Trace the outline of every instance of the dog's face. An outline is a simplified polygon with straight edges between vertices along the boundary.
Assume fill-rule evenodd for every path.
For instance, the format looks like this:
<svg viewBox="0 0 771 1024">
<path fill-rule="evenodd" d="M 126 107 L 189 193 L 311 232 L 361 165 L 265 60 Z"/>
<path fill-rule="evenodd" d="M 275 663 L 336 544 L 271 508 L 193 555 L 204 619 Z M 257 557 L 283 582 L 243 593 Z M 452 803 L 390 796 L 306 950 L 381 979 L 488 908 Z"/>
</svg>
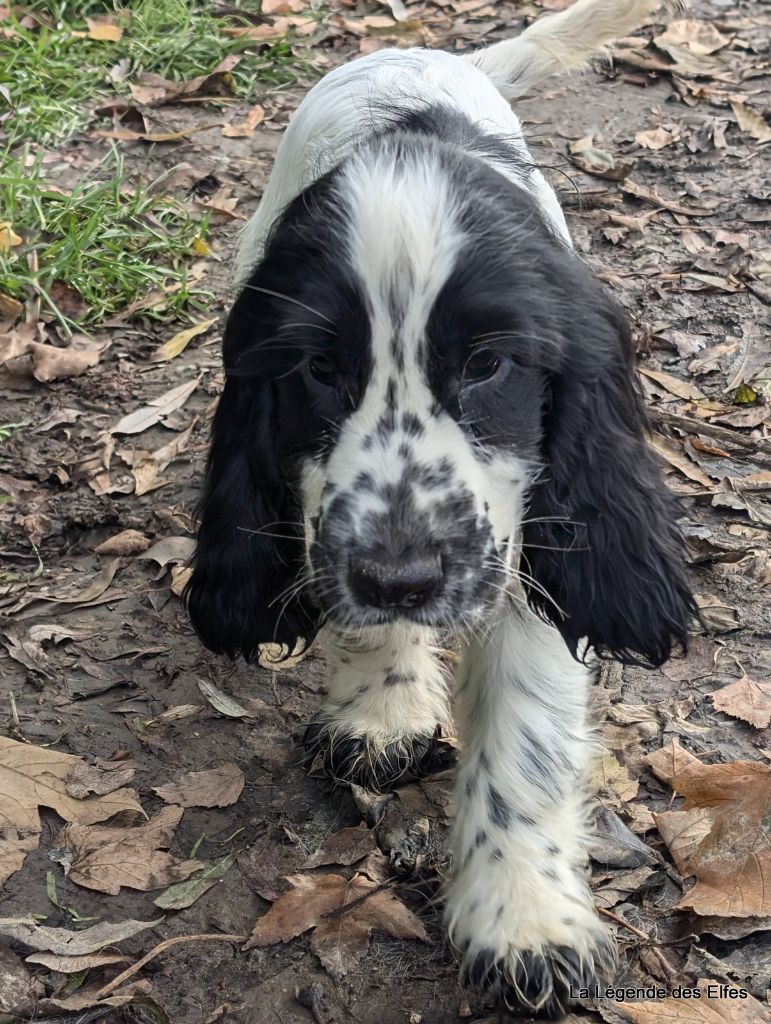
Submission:
<svg viewBox="0 0 771 1024">
<path fill-rule="evenodd" d="M 393 133 L 357 153 L 295 200 L 275 228 L 263 258 L 235 304 L 225 337 L 226 388 L 216 417 L 197 558 L 188 598 L 195 627 L 213 649 L 248 654 L 259 642 L 310 634 L 321 617 L 349 630 L 401 620 L 452 628 L 477 621 L 518 574 L 533 605 L 556 622 L 573 647 L 582 635 L 616 653 L 640 652 L 646 660 L 658 660 L 687 618 L 672 523 L 653 538 L 650 522 L 669 512 L 642 436 L 643 422 L 631 377 L 629 340 L 623 317 L 581 261 L 556 237 L 531 194 L 472 158 L 465 160 L 429 139 Z M 646 625 L 644 609 L 621 608 L 604 573 L 623 573 L 625 562 L 640 586 L 670 592 L 658 621 Z M 626 523 L 611 522 L 618 509 Z"/>
</svg>

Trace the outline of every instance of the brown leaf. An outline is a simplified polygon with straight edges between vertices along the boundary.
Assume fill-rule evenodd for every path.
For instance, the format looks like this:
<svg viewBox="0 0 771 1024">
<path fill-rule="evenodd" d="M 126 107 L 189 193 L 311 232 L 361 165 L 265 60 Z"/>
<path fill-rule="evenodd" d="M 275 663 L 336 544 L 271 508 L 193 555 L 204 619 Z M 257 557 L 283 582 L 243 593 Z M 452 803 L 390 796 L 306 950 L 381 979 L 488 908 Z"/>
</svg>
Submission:
<svg viewBox="0 0 771 1024">
<path fill-rule="evenodd" d="M 733 917 L 767 916 L 771 911 L 771 846 L 766 828 L 771 806 L 771 768 L 756 762 L 739 761 L 705 766 L 691 755 L 686 754 L 669 783 L 672 789 L 686 798 L 683 810 L 654 814 L 656 824 L 681 874 L 696 876 L 696 885 L 685 894 L 678 905 L 682 909 L 692 909 L 699 914 Z"/>
<path fill-rule="evenodd" d="M 34 341 L 15 332 L 0 337 L 0 363 L 13 377 L 33 377 L 42 383 L 80 375 L 90 368 L 97 365 L 103 352 L 111 345 L 109 339 L 94 341 L 82 335 L 73 335 L 67 347 L 59 347 Z"/>
<path fill-rule="evenodd" d="M 65 780 L 76 766 L 84 765 L 82 758 L 0 736 L 0 880 L 4 880 L 20 867 L 27 852 L 36 848 L 41 828 L 38 807 L 43 806 L 51 808 L 67 821 L 87 824 L 102 821 L 122 811 L 143 812 L 135 790 L 121 789 L 103 796 L 93 796 L 79 801 L 67 793 Z"/>
<path fill-rule="evenodd" d="M 771 126 L 765 120 L 762 115 L 737 99 L 732 98 L 730 102 L 732 110 L 741 129 L 747 132 L 760 143 L 766 143 L 771 141 Z"/>
<path fill-rule="evenodd" d="M 245 949 L 285 942 L 313 928 L 311 946 L 331 975 L 337 979 L 345 975 L 355 960 L 367 951 L 370 935 L 374 929 L 397 938 L 427 940 L 427 935 L 421 921 L 399 899 L 359 873 L 349 880 L 339 874 L 319 875 L 296 874 L 286 877 L 292 888 L 277 898 L 270 910 L 257 921 Z M 363 897 L 367 897 L 345 914 L 335 913 Z"/>
<path fill-rule="evenodd" d="M 124 887 L 145 891 L 166 887 L 170 884 L 187 878 L 195 871 L 205 866 L 197 860 L 180 860 L 167 852 L 183 813 L 179 807 L 165 807 L 156 816 L 140 826 L 123 828 L 103 826 L 68 825 L 55 836 L 55 845 L 59 848 L 57 859 L 65 868 L 65 873 L 69 879 L 86 888 L 115 895 Z"/>
<path fill-rule="evenodd" d="M 264 119 L 265 112 L 263 106 L 257 104 L 251 108 L 246 118 L 243 122 L 235 123 L 231 123 L 222 128 L 222 134 L 227 137 L 253 137 L 256 128 Z"/>
<path fill-rule="evenodd" d="M 102 555 L 127 556 L 142 553 L 150 547 L 151 541 L 142 533 L 133 529 L 127 529 L 105 540 L 94 549 L 96 553 Z"/>
<path fill-rule="evenodd" d="M 130 958 L 121 954 L 107 953 L 86 954 L 75 956 L 65 956 L 48 953 L 34 953 L 25 958 L 26 962 L 40 964 L 51 970 L 67 974 L 113 965 L 118 963 L 127 962 Z"/>
<path fill-rule="evenodd" d="M 136 770 L 130 767 L 108 771 L 81 762 L 73 767 L 65 779 L 65 789 L 68 794 L 78 800 L 83 800 L 92 795 L 103 796 L 114 792 L 133 780 L 136 774 Z"/>
<path fill-rule="evenodd" d="M 364 826 L 356 826 L 342 829 L 330 836 L 304 863 L 302 867 L 308 869 L 330 864 L 351 865 L 359 861 L 376 849 L 374 832 Z"/>
<path fill-rule="evenodd" d="M 668 45 L 683 46 L 696 55 L 708 55 L 726 47 L 731 43 L 733 36 L 722 34 L 710 21 L 690 19 L 670 20 L 665 31 L 653 39 L 658 48 L 666 49 Z"/>
<path fill-rule="evenodd" d="M 771 680 L 756 680 L 746 675 L 744 677 L 725 686 L 709 695 L 715 709 L 745 721 L 759 729 L 764 729 L 771 725 Z"/>
<path fill-rule="evenodd" d="M 662 149 L 677 142 L 680 137 L 680 131 L 677 127 L 668 129 L 661 126 L 655 129 L 639 131 L 634 136 L 636 142 L 643 147 L 654 151 Z"/>
<path fill-rule="evenodd" d="M 714 212 L 715 206 L 705 206 L 685 205 L 677 201 L 664 197 L 653 187 L 649 187 L 627 178 L 622 184 L 622 189 L 626 192 L 635 196 L 653 203 L 658 206 L 681 215 L 698 217 L 707 216 Z"/>
<path fill-rule="evenodd" d="M 683 400 L 706 401 L 706 397 L 702 391 L 694 385 L 664 372 L 641 367 L 640 373 Z"/>
<path fill-rule="evenodd" d="M 232 71 L 242 59 L 242 55 L 228 55 L 211 72 L 196 77 L 186 82 L 171 81 L 151 72 L 142 73 L 136 82 L 130 84 L 129 88 L 135 100 L 140 104 L 153 106 L 172 102 L 195 95 L 229 95 L 233 93 Z"/>
<path fill-rule="evenodd" d="M 662 1000 L 634 1002 L 612 1002 L 612 1006 L 622 1019 L 637 1024 L 714 1024 L 761 1024 L 766 1015 L 761 1003 L 749 995 L 742 998 L 732 998 L 721 991 L 720 984 L 711 980 L 698 980 L 699 997 L 684 998 L 668 995 Z"/>
<path fill-rule="evenodd" d="M 103 922 L 78 930 L 69 930 L 65 928 L 40 925 L 34 918 L 0 918 L 0 935 L 22 942 L 33 949 L 65 956 L 79 956 L 96 952 L 109 945 L 114 945 L 147 929 L 155 927 L 163 922 L 164 917 L 151 921 L 125 920 L 117 923 Z"/>
<path fill-rule="evenodd" d="M 137 131 L 130 129 L 97 130 L 91 133 L 92 137 L 130 141 L 143 141 L 151 143 L 163 143 L 177 141 L 216 126 L 216 124 L 207 124 L 189 126 L 179 130 L 169 132 L 155 131 Z"/>
<path fill-rule="evenodd" d="M 223 807 L 232 805 L 238 800 L 244 788 L 245 780 L 243 772 L 233 763 L 225 763 L 215 769 L 184 773 L 177 781 L 154 788 L 154 792 L 166 802 L 184 807 Z"/>
<path fill-rule="evenodd" d="M 650 437 L 650 444 L 668 463 L 676 468 L 689 479 L 699 484 L 705 489 L 711 492 L 714 488 L 714 483 L 706 473 L 687 456 L 681 444 L 655 434 Z"/>
<path fill-rule="evenodd" d="M 86 38 L 97 41 L 104 41 L 117 42 L 121 40 L 123 35 L 123 28 L 115 22 L 115 15 L 106 15 L 98 17 L 84 18 L 89 29 L 85 31 L 72 31 L 71 36 L 78 38 Z"/>
</svg>

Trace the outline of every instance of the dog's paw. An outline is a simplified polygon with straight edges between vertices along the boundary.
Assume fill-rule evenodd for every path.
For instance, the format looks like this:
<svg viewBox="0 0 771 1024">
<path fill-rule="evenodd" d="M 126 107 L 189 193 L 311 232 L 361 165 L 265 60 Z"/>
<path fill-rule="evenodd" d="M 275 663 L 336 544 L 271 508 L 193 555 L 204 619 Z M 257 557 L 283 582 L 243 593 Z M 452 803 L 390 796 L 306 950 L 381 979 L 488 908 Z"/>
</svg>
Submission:
<svg viewBox="0 0 771 1024">
<path fill-rule="evenodd" d="M 580 953 L 574 947 L 549 945 L 537 950 L 531 949 L 519 950 L 511 948 L 502 955 L 491 947 L 482 947 L 468 952 L 464 958 L 461 975 L 464 982 L 494 1000 L 497 1007 L 518 1015 L 547 1020 L 560 1020 L 579 996 L 581 989 L 589 989 L 593 994 L 595 986 L 601 986 L 612 977 L 616 962 L 615 942 L 607 932 L 600 932 L 595 943 Z"/>
<path fill-rule="evenodd" d="M 534 824 L 510 833 L 500 847 L 481 829 L 449 886 L 446 910 L 450 938 L 461 956 L 461 974 L 465 981 L 504 1008 L 526 1015 L 558 1020 L 583 989 L 611 979 L 616 960 L 615 940 L 594 908 L 592 897 L 580 864 L 578 848 L 572 848 L 569 836 L 562 849 L 554 845 L 538 850 Z"/>
<path fill-rule="evenodd" d="M 351 736 L 343 733 L 331 723 L 323 721 L 313 721 L 306 730 L 304 740 L 306 768 L 319 770 L 337 782 L 353 783 L 376 792 L 386 792 L 401 782 L 439 772 L 448 767 L 452 760 L 453 751 L 441 741 L 438 727 L 433 734 L 422 734 L 398 739 L 383 745 L 376 745 L 366 737 Z"/>
</svg>

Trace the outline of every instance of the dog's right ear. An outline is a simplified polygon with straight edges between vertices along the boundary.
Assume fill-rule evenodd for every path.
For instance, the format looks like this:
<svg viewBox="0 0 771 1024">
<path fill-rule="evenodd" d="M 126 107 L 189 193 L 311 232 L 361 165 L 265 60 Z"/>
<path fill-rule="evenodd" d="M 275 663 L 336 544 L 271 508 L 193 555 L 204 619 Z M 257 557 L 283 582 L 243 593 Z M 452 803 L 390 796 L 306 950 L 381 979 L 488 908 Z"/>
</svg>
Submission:
<svg viewBox="0 0 771 1024">
<path fill-rule="evenodd" d="M 202 642 L 214 652 L 250 658 L 260 643 L 273 642 L 288 644 L 290 651 L 300 636 L 309 644 L 316 631 L 316 617 L 299 584 L 305 560 L 301 504 L 285 469 L 276 455 L 275 382 L 228 378 L 215 416 L 192 575 L 184 595 L 190 619 Z"/>
</svg>

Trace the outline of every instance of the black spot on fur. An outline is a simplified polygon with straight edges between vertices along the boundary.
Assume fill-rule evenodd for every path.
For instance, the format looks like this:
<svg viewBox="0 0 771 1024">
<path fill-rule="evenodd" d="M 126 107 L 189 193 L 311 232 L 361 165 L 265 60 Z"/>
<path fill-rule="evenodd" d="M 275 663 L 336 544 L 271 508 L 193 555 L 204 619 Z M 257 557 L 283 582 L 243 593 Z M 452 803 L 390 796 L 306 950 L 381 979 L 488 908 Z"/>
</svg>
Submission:
<svg viewBox="0 0 771 1024">
<path fill-rule="evenodd" d="M 488 788 L 488 808 L 491 820 L 498 826 L 504 829 L 508 829 L 512 823 L 513 813 L 511 806 L 499 791 L 491 783 Z"/>
</svg>

